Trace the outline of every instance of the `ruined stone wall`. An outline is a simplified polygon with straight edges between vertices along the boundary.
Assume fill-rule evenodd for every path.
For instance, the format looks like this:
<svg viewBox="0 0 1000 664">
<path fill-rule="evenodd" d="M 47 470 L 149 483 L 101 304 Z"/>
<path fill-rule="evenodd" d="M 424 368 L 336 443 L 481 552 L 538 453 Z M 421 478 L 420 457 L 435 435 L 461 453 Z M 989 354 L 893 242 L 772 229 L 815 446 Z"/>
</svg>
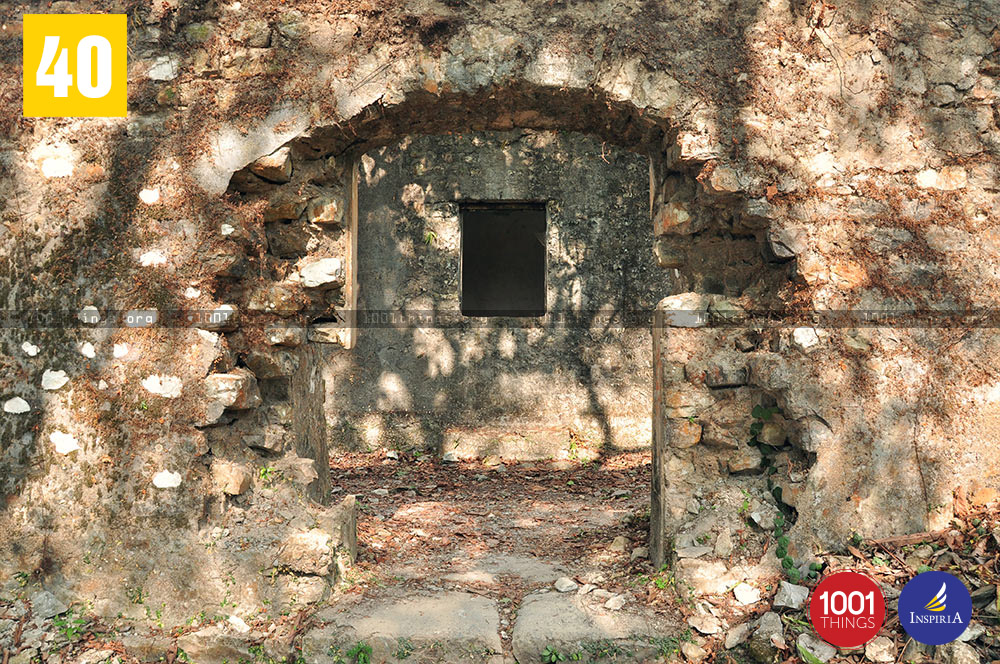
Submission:
<svg viewBox="0 0 1000 664">
<path fill-rule="evenodd" d="M 239 3 L 131 2 L 128 119 L 21 119 L 19 13 L 81 10 L 76 4 L 1 6 L 0 59 L 9 75 L 0 82 L 0 294 L 7 310 L 68 312 L 72 325 L 16 325 L 3 329 L 0 485 L 5 495 L 0 571 L 22 571 L 66 592 L 116 593 L 107 611 L 131 605 L 121 580 L 155 586 L 155 601 L 188 608 L 218 606 L 230 571 L 261 584 L 268 566 L 301 580 L 329 573 L 334 526 L 309 536 L 325 486 L 317 393 L 315 352 L 302 344 L 309 336 L 340 342 L 335 309 L 356 304 L 352 199 L 356 158 L 408 135 L 476 130 L 557 129 L 581 132 L 650 155 L 654 251 L 693 311 L 728 305 L 752 309 L 996 308 L 1000 39 L 997 2 L 728 3 L 601 2 L 428 4 L 373 3 L 364 8 L 245 0 Z M 831 327 L 794 323 L 728 334 L 693 328 L 659 339 L 654 495 L 683 495 L 694 511 L 708 473 L 734 472 L 727 449 L 714 444 L 719 401 L 733 406 L 733 433 L 747 425 L 746 406 L 771 402 L 787 424 L 788 475 L 771 479 L 796 496 L 797 520 L 789 533 L 796 556 L 837 544 L 855 530 L 869 536 L 943 526 L 956 489 L 986 501 L 998 488 L 996 334 L 975 326 Z M 311 202 L 320 224 L 304 257 L 270 252 L 267 216 L 290 203 L 297 219 Z M 290 181 L 246 196 L 233 174 L 286 145 Z M 286 532 L 276 538 L 225 526 L 245 517 L 238 501 L 256 504 Z M 283 536 L 316 544 L 316 564 L 273 565 Z M 174 326 L 124 327 L 119 314 L 130 309 L 156 310 Z M 654 502 L 654 534 L 669 535 L 679 503 Z M 280 506 L 263 477 L 272 477 L 279 459 L 294 490 Z M 705 364 L 715 364 L 747 385 L 710 385 Z M 206 575 L 182 604 L 173 589 L 187 587 L 192 569 Z M 85 306 L 115 325 L 75 324 Z M 674 431 L 690 417 L 696 429 L 678 446 Z M 186 317 L 194 312 L 237 312 L 233 319 Z M 281 420 L 289 413 L 312 414 L 308 426 Z M 261 595 L 250 590 L 237 601 L 251 611 Z M 302 269 L 329 258 L 315 268 L 320 279 L 302 279 Z M 243 465 L 232 484 L 223 464 Z M 88 11 L 121 9 L 95 0 Z"/>
<path fill-rule="evenodd" d="M 440 323 L 398 323 L 359 330 L 355 349 L 328 351 L 326 363 L 327 411 L 331 447 L 349 448 L 380 446 L 454 451 L 460 456 L 493 454 L 511 458 L 548 458 L 574 450 L 581 454 L 607 449 L 649 447 L 652 373 L 650 328 L 635 314 L 650 310 L 671 288 L 669 276 L 656 264 L 649 231 L 648 158 L 575 134 L 516 132 L 413 137 L 364 155 L 359 193 L 358 256 L 361 311 L 440 315 Z M 460 201 L 544 201 L 547 220 L 545 238 L 547 319 L 462 319 L 460 311 Z"/>
</svg>

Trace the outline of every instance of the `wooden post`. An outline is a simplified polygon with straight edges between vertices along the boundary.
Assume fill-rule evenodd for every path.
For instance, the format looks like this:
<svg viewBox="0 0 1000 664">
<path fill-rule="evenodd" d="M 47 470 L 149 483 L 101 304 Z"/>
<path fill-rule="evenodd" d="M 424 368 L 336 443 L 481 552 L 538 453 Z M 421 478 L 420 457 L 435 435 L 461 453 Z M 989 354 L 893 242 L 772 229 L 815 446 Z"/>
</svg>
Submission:
<svg viewBox="0 0 1000 664">
<path fill-rule="evenodd" d="M 662 566 L 666 560 L 666 543 L 667 537 L 665 501 L 667 496 L 667 488 L 663 467 L 666 455 L 668 442 L 665 437 L 663 410 L 663 387 L 664 377 L 662 353 L 662 336 L 665 332 L 665 317 L 662 309 L 658 306 L 654 312 L 652 330 L 653 363 L 652 446 L 651 490 L 649 551 L 651 560 L 655 568 Z"/>
<path fill-rule="evenodd" d="M 345 303 L 347 311 L 346 322 L 347 327 L 343 336 L 344 348 L 351 349 L 356 345 L 358 330 L 357 324 L 358 318 L 357 311 L 359 290 L 357 281 L 358 267 L 358 217 L 359 165 L 356 159 L 351 166 L 350 181 L 348 219 L 348 242 L 347 273 L 345 289 Z"/>
</svg>

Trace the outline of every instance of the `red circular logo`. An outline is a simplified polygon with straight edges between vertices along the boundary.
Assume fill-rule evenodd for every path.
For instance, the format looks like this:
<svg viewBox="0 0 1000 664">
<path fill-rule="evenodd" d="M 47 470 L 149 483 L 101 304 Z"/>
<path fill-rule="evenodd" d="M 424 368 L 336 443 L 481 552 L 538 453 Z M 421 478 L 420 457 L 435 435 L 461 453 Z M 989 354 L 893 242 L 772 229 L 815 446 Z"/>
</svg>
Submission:
<svg viewBox="0 0 1000 664">
<path fill-rule="evenodd" d="M 812 623 L 817 634 L 827 642 L 837 647 L 852 648 L 863 645 L 875 637 L 883 626 L 886 613 L 884 596 L 875 582 L 865 575 L 855 572 L 845 571 L 833 574 L 822 580 L 812 593 L 809 610 Z"/>
</svg>

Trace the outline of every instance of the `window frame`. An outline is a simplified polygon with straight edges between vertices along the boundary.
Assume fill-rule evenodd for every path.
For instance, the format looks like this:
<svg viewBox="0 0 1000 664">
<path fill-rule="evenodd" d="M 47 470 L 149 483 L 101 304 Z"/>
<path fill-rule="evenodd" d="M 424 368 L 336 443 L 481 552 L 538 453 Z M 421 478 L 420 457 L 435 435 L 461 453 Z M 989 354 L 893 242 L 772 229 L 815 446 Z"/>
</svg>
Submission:
<svg viewBox="0 0 1000 664">
<path fill-rule="evenodd" d="M 549 219 L 548 200 L 459 200 L 459 261 L 458 292 L 459 310 L 462 316 L 468 318 L 487 318 L 491 319 L 518 318 L 529 318 L 536 319 L 545 318 L 549 313 L 548 271 L 549 261 L 548 243 L 549 237 Z M 542 312 L 537 314 L 517 315 L 506 315 L 500 314 L 483 316 L 466 314 L 464 304 L 464 285 L 463 280 L 465 256 L 465 227 L 467 211 L 486 211 L 489 210 L 527 210 L 542 212 L 543 229 L 542 297 Z"/>
</svg>

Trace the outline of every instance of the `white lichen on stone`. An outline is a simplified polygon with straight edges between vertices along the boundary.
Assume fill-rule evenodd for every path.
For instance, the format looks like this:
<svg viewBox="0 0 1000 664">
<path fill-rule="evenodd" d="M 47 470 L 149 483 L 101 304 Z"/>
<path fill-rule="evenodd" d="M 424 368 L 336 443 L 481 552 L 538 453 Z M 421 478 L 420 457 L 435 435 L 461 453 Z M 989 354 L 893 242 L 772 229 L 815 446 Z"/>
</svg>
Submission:
<svg viewBox="0 0 1000 664">
<path fill-rule="evenodd" d="M 13 397 L 5 402 L 3 406 L 4 413 L 18 414 L 25 413 L 30 411 L 30 405 L 22 397 Z"/>
<path fill-rule="evenodd" d="M 65 385 L 69 379 L 65 371 L 61 370 L 45 370 L 42 377 L 41 384 L 42 388 L 46 390 L 57 390 Z"/>
<path fill-rule="evenodd" d="M 164 264 L 168 261 L 166 256 L 161 250 L 156 249 L 145 252 L 141 255 L 139 259 L 140 264 L 145 267 L 155 266 Z"/>
<path fill-rule="evenodd" d="M 127 355 L 128 351 L 128 345 L 125 343 L 117 343 L 113 345 L 113 358 L 119 359 Z"/>
<path fill-rule="evenodd" d="M 28 341 L 24 341 L 21 346 L 22 351 L 28 356 L 33 357 L 37 355 L 39 351 L 39 346 L 35 345 Z"/>
<path fill-rule="evenodd" d="M 235 232 L 235 227 L 227 223 L 223 223 L 220 227 L 220 231 L 223 236 L 229 236 Z"/>
<path fill-rule="evenodd" d="M 160 56 L 154 60 L 147 71 L 148 78 L 154 81 L 163 81 L 172 80 L 177 77 L 179 62 L 175 56 Z"/>
<path fill-rule="evenodd" d="M 160 472 L 156 473 L 152 479 L 152 482 L 155 487 L 163 489 L 178 487 L 181 483 L 181 475 L 178 473 L 165 470 L 161 470 Z"/>
<path fill-rule="evenodd" d="M 218 342 L 219 338 L 219 334 L 206 330 L 198 329 L 197 332 L 200 337 L 207 342 L 213 345 Z"/>
<path fill-rule="evenodd" d="M 78 347 L 78 351 L 84 356 L 90 359 L 96 358 L 96 350 L 92 343 L 88 342 L 82 342 Z"/>
<path fill-rule="evenodd" d="M 201 295 L 201 291 L 198 289 L 190 286 L 185 289 L 184 296 L 188 299 L 196 299 Z"/>
<path fill-rule="evenodd" d="M 160 199 L 160 193 L 158 188 L 154 188 L 150 189 L 148 188 L 140 191 L 139 196 L 140 200 L 147 205 L 151 205 L 157 203 Z"/>
<path fill-rule="evenodd" d="M 148 391 L 154 394 L 168 398 L 176 398 L 180 396 L 182 387 L 182 383 L 181 379 L 175 376 L 155 374 L 149 376 L 141 381 L 142 386 Z"/>
<path fill-rule="evenodd" d="M 818 334 L 814 328 L 808 327 L 799 327 L 794 330 L 792 334 L 792 341 L 795 346 L 804 351 L 811 349 L 818 344 L 820 340 Z"/>
<path fill-rule="evenodd" d="M 73 171 L 73 162 L 67 159 L 58 157 L 51 157 L 44 160 L 41 165 L 41 169 L 44 177 L 49 178 L 67 177 L 72 175 Z"/>
<path fill-rule="evenodd" d="M 50 440 L 53 444 L 56 452 L 65 455 L 80 449 L 80 446 L 77 440 L 73 435 L 60 431 L 55 431 L 50 434 Z"/>
</svg>

